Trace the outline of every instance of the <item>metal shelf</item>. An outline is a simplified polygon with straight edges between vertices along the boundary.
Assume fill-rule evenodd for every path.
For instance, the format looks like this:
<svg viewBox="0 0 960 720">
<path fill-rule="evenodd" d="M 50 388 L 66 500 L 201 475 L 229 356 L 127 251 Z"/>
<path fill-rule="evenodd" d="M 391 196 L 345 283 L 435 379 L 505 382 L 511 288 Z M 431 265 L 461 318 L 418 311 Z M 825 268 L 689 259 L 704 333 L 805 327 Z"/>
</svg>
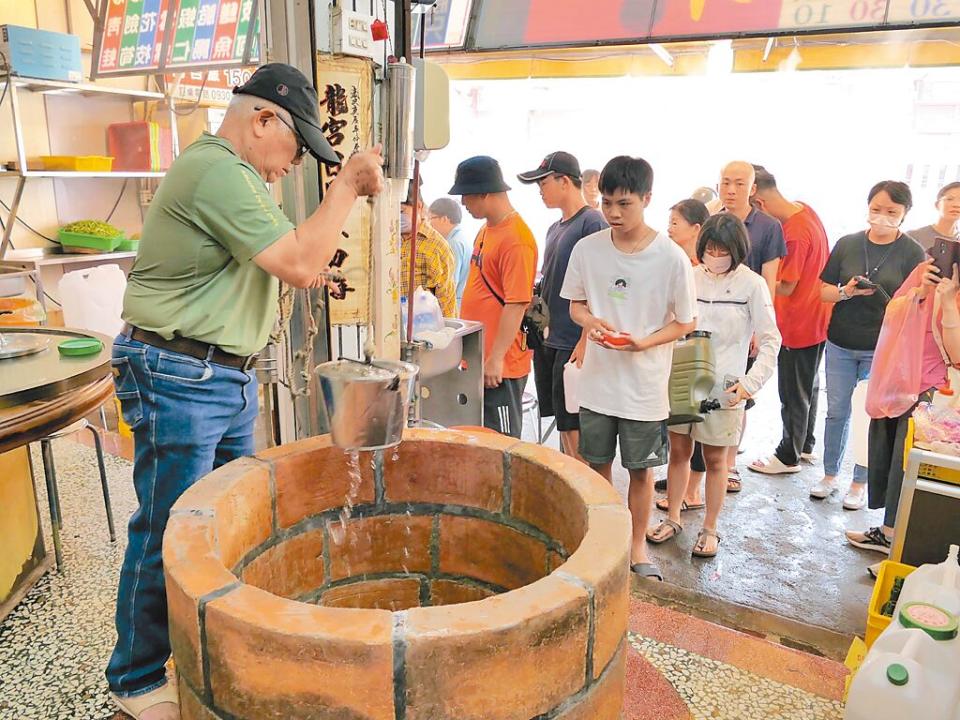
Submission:
<svg viewBox="0 0 960 720">
<path fill-rule="evenodd" d="M 165 176 L 165 172 L 148 172 L 144 171 L 124 172 L 120 171 L 114 172 L 95 172 L 73 171 L 28 171 L 22 173 L 16 172 L 6 173 L 12 176 L 46 178 L 161 178 Z"/>
<path fill-rule="evenodd" d="M 12 79 L 12 86 L 43 94 L 78 94 L 84 96 L 112 96 L 120 98 L 140 100 L 163 100 L 165 96 L 161 93 L 103 86 L 14 76 L 1 76 L 0 84 L 6 84 Z"/>
</svg>

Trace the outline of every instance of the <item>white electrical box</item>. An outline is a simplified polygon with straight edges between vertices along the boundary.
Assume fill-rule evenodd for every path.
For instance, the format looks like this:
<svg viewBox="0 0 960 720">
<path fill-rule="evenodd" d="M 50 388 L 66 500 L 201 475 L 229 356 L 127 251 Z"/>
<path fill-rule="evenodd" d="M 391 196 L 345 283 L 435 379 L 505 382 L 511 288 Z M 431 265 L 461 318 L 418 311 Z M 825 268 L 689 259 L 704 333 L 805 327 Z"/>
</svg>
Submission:
<svg viewBox="0 0 960 720">
<path fill-rule="evenodd" d="M 449 78 L 444 69 L 436 63 L 415 58 L 412 63 L 416 71 L 416 82 L 414 132 L 414 150 L 438 150 L 448 146 L 450 139 L 450 88 Z"/>
<path fill-rule="evenodd" d="M 368 58 L 381 63 L 383 59 L 383 41 L 374 41 L 372 34 L 371 27 L 376 18 L 373 16 L 348 10 L 340 6 L 331 9 L 331 45 L 333 53 L 351 56 Z"/>
</svg>

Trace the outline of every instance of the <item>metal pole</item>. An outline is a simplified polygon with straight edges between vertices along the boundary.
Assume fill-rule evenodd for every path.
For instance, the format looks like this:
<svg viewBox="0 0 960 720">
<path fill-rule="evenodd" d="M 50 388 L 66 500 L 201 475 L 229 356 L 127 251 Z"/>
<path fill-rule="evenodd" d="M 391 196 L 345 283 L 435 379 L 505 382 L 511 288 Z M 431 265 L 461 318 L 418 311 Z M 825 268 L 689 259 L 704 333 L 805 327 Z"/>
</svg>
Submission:
<svg viewBox="0 0 960 720">
<path fill-rule="evenodd" d="M 22 196 L 26 178 L 21 175 L 18 180 L 5 227 L 3 233 L 2 241 L 0 241 L 0 260 L 3 259 L 10 244 L 13 229 L 16 219 L 19 204 Z"/>
</svg>

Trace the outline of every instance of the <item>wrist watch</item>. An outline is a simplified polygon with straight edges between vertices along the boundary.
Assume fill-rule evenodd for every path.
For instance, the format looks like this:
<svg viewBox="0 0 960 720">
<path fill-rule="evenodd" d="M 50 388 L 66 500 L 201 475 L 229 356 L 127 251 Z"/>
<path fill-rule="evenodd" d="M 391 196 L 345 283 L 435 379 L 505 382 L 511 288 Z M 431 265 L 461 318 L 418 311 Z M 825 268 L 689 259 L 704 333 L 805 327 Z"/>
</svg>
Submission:
<svg viewBox="0 0 960 720">
<path fill-rule="evenodd" d="M 838 288 L 840 300 L 841 302 L 849 299 L 850 297 L 846 292 L 845 287 L 842 283 L 838 283 Z"/>
</svg>

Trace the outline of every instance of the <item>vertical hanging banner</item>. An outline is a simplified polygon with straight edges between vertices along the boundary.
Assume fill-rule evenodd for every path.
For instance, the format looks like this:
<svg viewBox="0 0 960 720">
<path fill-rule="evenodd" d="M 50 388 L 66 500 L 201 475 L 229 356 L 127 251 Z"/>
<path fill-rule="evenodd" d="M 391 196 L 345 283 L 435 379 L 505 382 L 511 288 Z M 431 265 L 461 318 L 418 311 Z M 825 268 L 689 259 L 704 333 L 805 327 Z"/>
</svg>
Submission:
<svg viewBox="0 0 960 720">
<path fill-rule="evenodd" d="M 321 129 L 340 159 L 347 159 L 354 153 L 371 146 L 372 130 L 372 68 L 368 61 L 356 58 L 333 58 L 325 55 L 318 60 L 317 72 Z M 372 209 L 368 202 L 362 198 L 355 205 L 345 225 L 340 247 L 348 254 L 342 268 L 349 287 L 354 289 L 343 300 L 330 300 L 330 320 L 332 325 L 354 325 L 367 323 L 369 318 Z M 320 180 L 325 193 L 339 171 L 339 166 L 330 167 L 320 163 Z"/>
<path fill-rule="evenodd" d="M 94 45 L 95 62 L 91 76 L 137 75 L 256 65 L 259 61 L 259 5 L 257 0 L 109 0 L 103 6 Z"/>
</svg>

